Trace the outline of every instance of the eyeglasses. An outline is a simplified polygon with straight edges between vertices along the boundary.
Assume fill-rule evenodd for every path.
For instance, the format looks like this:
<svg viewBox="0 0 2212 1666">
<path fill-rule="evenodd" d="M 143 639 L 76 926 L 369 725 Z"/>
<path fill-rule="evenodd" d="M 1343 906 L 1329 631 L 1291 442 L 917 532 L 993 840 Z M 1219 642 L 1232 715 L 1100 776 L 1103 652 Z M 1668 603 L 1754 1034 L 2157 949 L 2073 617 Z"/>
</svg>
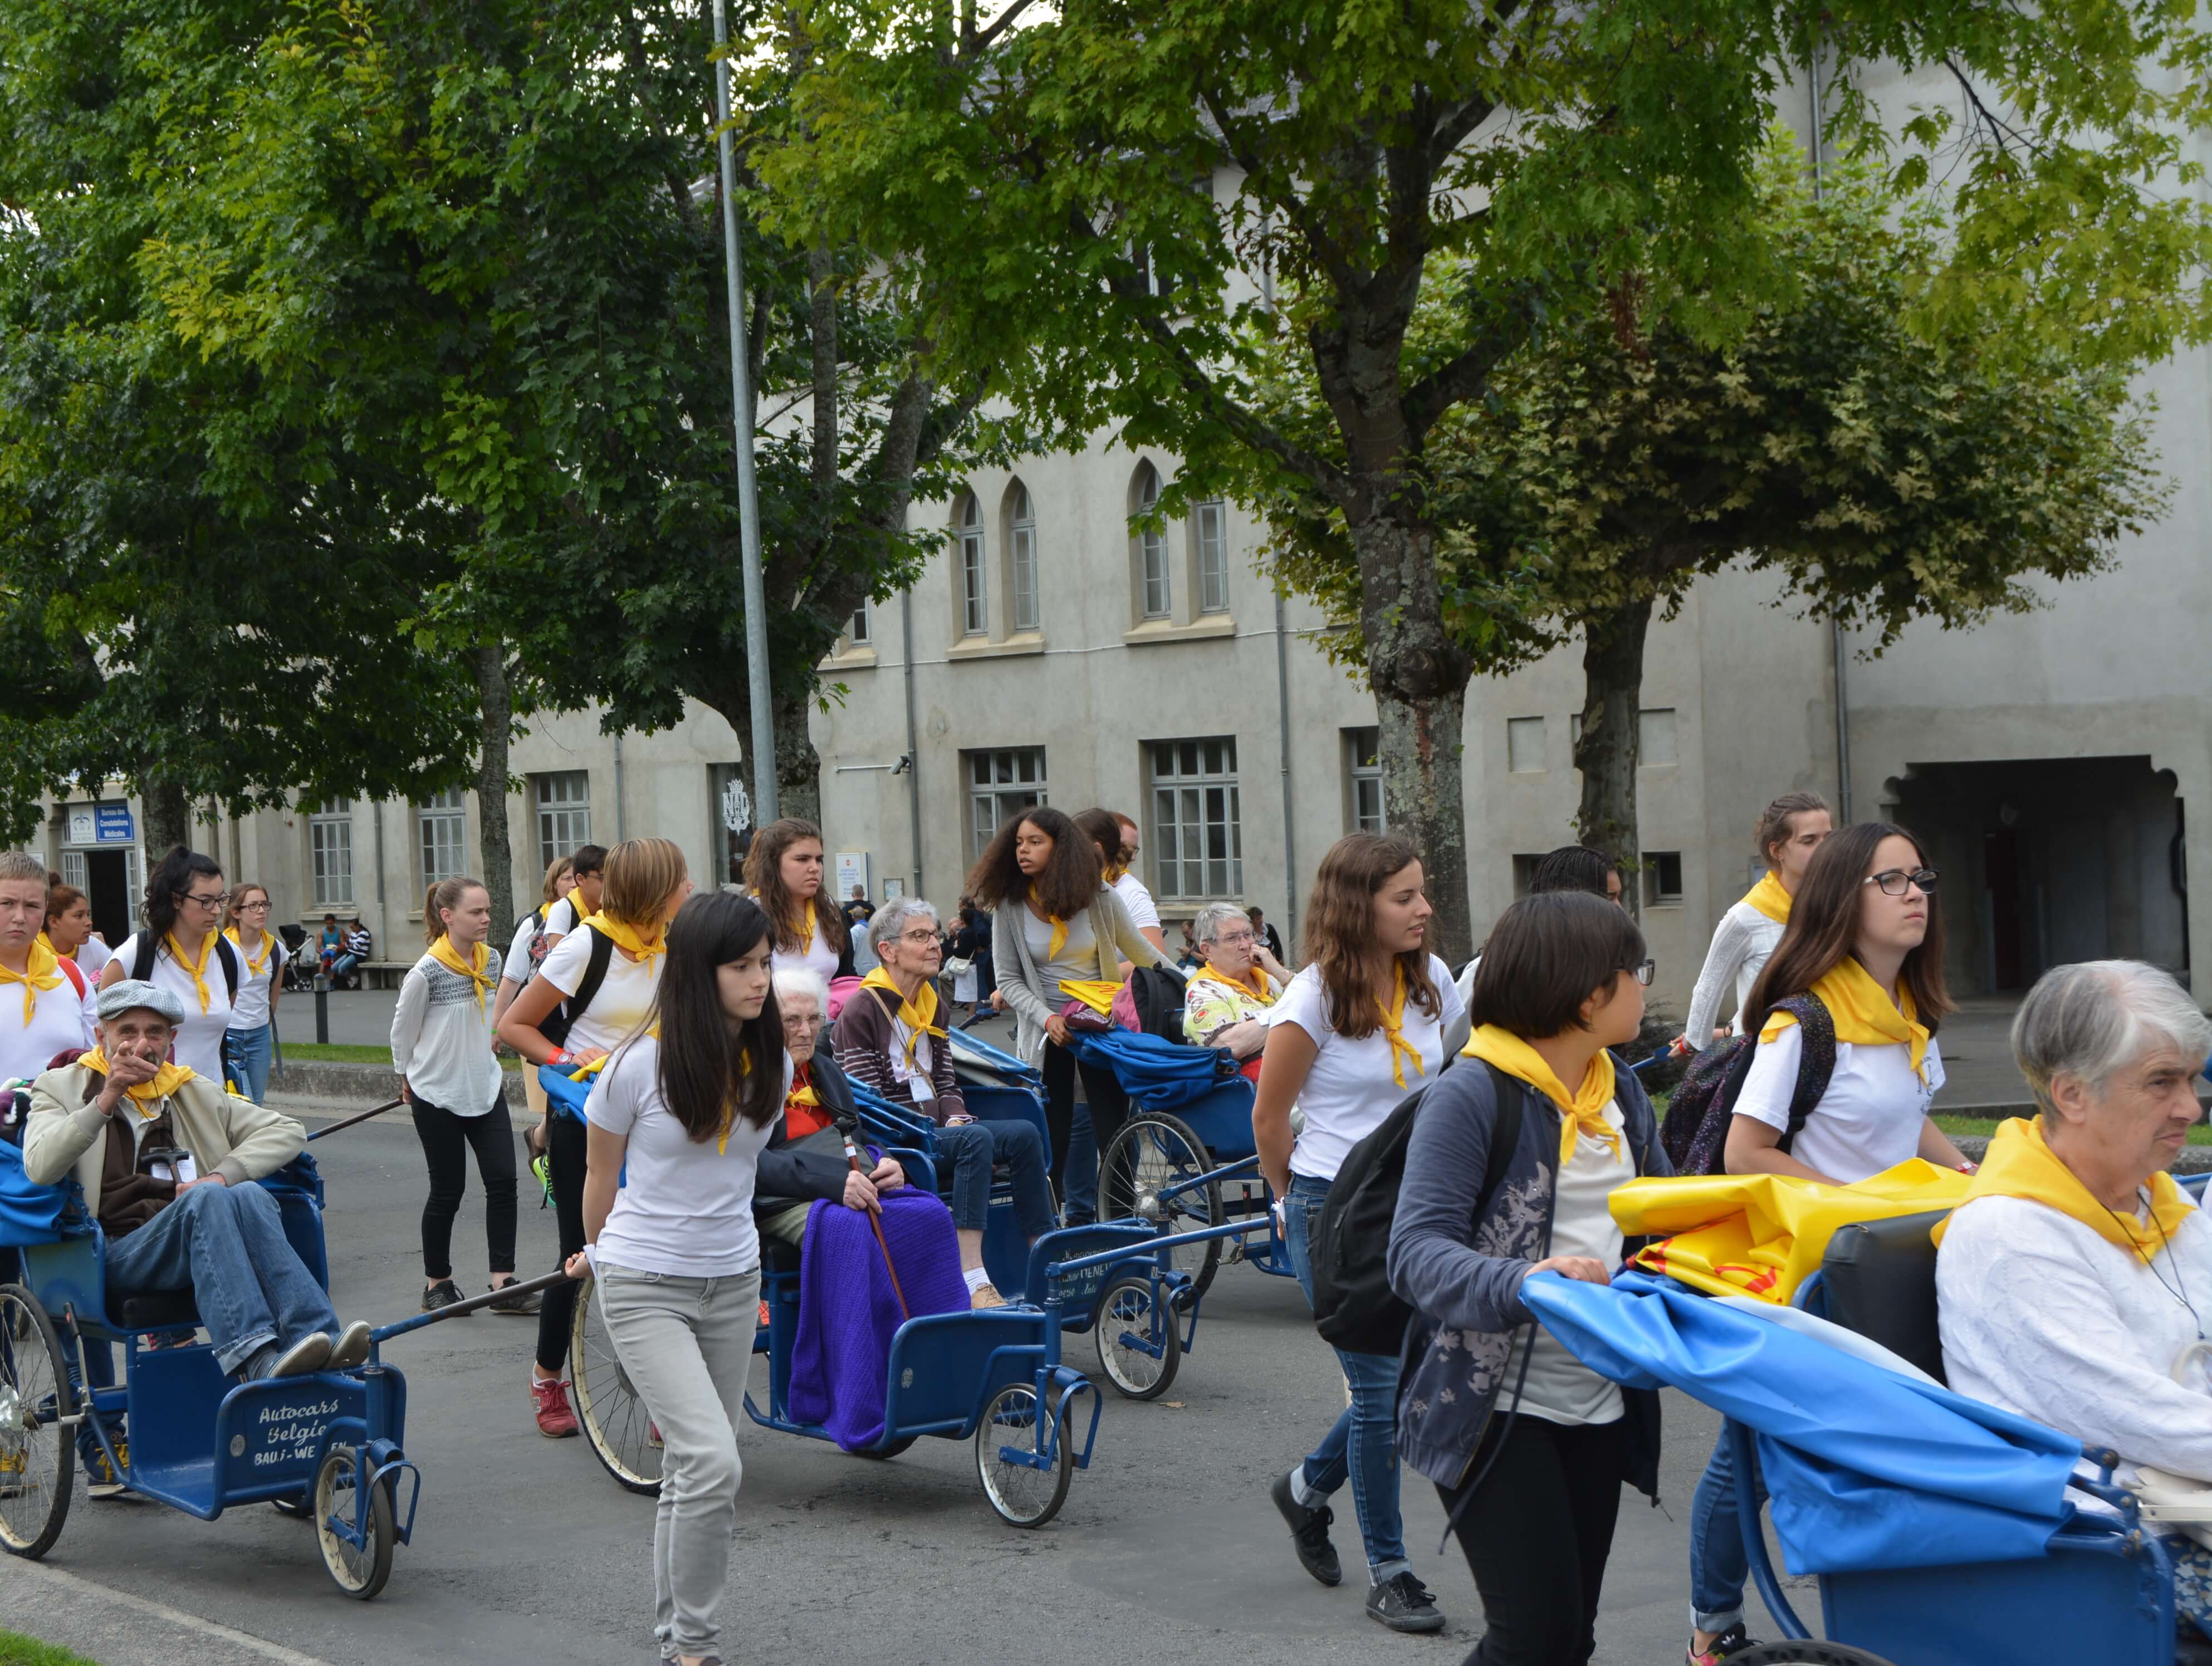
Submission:
<svg viewBox="0 0 2212 1666">
<path fill-rule="evenodd" d="M 1639 985 L 1648 987 L 1652 983 L 1656 971 L 1656 961 L 1651 958 L 1646 958 L 1638 964 L 1622 969 L 1632 975 Z"/>
<path fill-rule="evenodd" d="M 1222 933 L 1212 940 L 1225 946 L 1249 946 L 1257 940 L 1255 934 L 1248 931 L 1239 933 Z"/>
<path fill-rule="evenodd" d="M 938 940 L 938 933 L 933 928 L 922 927 L 901 933 L 898 941 L 918 945 L 932 944 Z"/>
<path fill-rule="evenodd" d="M 180 901 L 191 903 L 204 908 L 219 909 L 228 903 L 230 894 L 227 891 L 209 895 L 187 892 L 175 893 Z"/>
<path fill-rule="evenodd" d="M 266 898 L 246 903 L 240 904 L 240 911 L 258 910 L 266 911 L 272 905 Z"/>
<path fill-rule="evenodd" d="M 1891 869 L 1869 876 L 1862 883 L 1878 885 L 1885 896 L 1901 897 L 1906 895 L 1909 888 L 1916 887 L 1924 894 L 1933 894 L 1937 889 L 1940 876 L 1936 869 L 1924 867 L 1915 870 Z"/>
</svg>

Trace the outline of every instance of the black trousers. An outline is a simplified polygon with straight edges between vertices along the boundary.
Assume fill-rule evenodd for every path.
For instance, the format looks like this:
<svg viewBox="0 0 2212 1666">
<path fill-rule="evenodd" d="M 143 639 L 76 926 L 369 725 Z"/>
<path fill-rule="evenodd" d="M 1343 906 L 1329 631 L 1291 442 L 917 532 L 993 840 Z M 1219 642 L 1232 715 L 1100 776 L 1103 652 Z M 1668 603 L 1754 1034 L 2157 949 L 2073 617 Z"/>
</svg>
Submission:
<svg viewBox="0 0 2212 1666">
<path fill-rule="evenodd" d="M 511 1274 L 514 1271 L 518 1214 L 515 1142 L 502 1094 L 485 1115 L 463 1116 L 417 1097 L 413 1102 L 413 1120 L 428 1168 L 429 1189 L 421 1220 L 424 1270 L 429 1279 L 450 1279 L 452 1228 L 466 1187 L 466 1152 L 473 1148 L 483 1190 L 490 1272 Z"/>
<path fill-rule="evenodd" d="M 1551 1423 L 1524 1413 L 1512 1420 L 1510 1433 L 1478 1492 L 1462 1509 L 1462 1490 L 1438 1487 L 1484 1605 L 1486 1631 L 1468 1666 L 1586 1666 L 1595 1651 L 1595 1620 L 1619 1510 L 1627 1448 L 1627 1420 L 1577 1426 Z M 1471 1477 L 1482 1472 L 1507 1422 L 1497 1415 L 1470 1468 Z"/>
<path fill-rule="evenodd" d="M 1051 1183 L 1056 1201 L 1066 1202 L 1064 1178 L 1072 1137 L 1076 1077 L 1079 1070 L 1097 1149 L 1101 1157 L 1127 1116 L 1127 1097 L 1111 1069 L 1079 1062 L 1074 1052 L 1047 1039 L 1042 1067 L 1047 1122 L 1052 1146 Z"/>
<path fill-rule="evenodd" d="M 562 1263 L 585 1247 L 583 1197 L 587 1163 L 587 1130 L 580 1120 L 550 1110 L 547 1117 L 547 1154 L 552 1187 Z M 540 1329 L 536 1359 L 541 1371 L 558 1374 L 567 1358 L 577 1286 L 573 1281 L 556 1284 L 544 1292 L 540 1310 Z"/>
</svg>

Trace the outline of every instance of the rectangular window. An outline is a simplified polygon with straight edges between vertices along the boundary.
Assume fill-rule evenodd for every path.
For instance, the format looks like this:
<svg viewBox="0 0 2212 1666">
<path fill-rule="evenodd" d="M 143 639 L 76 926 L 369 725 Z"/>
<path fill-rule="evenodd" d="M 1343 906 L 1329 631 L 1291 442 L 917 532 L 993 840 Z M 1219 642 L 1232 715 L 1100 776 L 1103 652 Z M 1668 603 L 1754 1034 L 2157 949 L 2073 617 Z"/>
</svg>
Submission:
<svg viewBox="0 0 2212 1666">
<path fill-rule="evenodd" d="M 1515 773 L 1542 772 L 1547 769 L 1545 720 L 1542 716 L 1508 719 L 1509 771 Z"/>
<path fill-rule="evenodd" d="M 1683 875 L 1682 857 L 1679 851 L 1644 853 L 1644 891 L 1647 906 L 1680 906 L 1683 900 Z"/>
<path fill-rule="evenodd" d="M 349 800 L 312 811 L 309 817 L 313 901 L 319 909 L 352 905 L 354 900 L 351 842 L 352 804 Z"/>
<path fill-rule="evenodd" d="M 963 773 L 968 782 L 972 852 L 979 856 L 1000 829 L 1025 808 L 1047 803 L 1045 751 L 1042 746 L 969 751 L 963 754 Z"/>
<path fill-rule="evenodd" d="M 1542 853 L 1514 854 L 1512 858 L 1513 875 L 1513 894 L 1516 899 L 1530 894 L 1537 868 L 1544 858 Z"/>
<path fill-rule="evenodd" d="M 540 871 L 559 857 L 592 842 L 589 775 L 586 769 L 547 773 L 533 777 Z"/>
<path fill-rule="evenodd" d="M 1673 766 L 1678 762 L 1677 715 L 1675 708 L 1644 708 L 1639 714 L 1639 763 L 1645 767 Z"/>
<path fill-rule="evenodd" d="M 868 605 L 864 602 L 854 613 L 848 624 L 848 639 L 850 645 L 856 647 L 869 645 L 872 641 L 870 615 Z"/>
<path fill-rule="evenodd" d="M 465 857 L 465 816 L 461 789 L 454 788 L 442 793 L 417 809 L 418 842 L 425 889 L 447 879 L 461 876 L 468 871 Z"/>
<path fill-rule="evenodd" d="M 986 585 L 984 536 L 980 526 L 963 528 L 958 534 L 963 605 L 963 633 L 968 636 L 988 635 L 988 625 Z"/>
<path fill-rule="evenodd" d="M 1139 532 L 1143 589 L 1143 615 L 1147 619 L 1168 618 L 1171 613 L 1171 593 L 1164 532 L 1150 527 Z"/>
<path fill-rule="evenodd" d="M 89 891 L 89 875 L 85 854 L 80 850 L 65 850 L 61 854 L 60 865 L 63 883 L 81 891 Z"/>
<path fill-rule="evenodd" d="M 1240 801 L 1237 775 L 1237 745 L 1233 736 L 1154 742 L 1150 748 L 1154 816 L 1155 891 L 1160 897 L 1183 900 L 1239 897 L 1243 890 Z"/>
<path fill-rule="evenodd" d="M 1012 527 L 1010 554 L 1012 571 L 1012 629 L 1018 632 L 1032 632 L 1040 629 L 1040 611 L 1038 604 L 1036 542 L 1037 534 L 1033 522 L 1018 521 Z"/>
<path fill-rule="evenodd" d="M 1229 611 L 1229 573 L 1225 504 L 1218 499 L 1200 504 L 1194 512 L 1194 525 L 1196 538 L 1201 613 L 1218 613 Z"/>
<path fill-rule="evenodd" d="M 1378 832 L 1384 830 L 1382 783 L 1379 759 L 1379 727 L 1344 730 L 1349 788 L 1348 831 Z"/>
</svg>

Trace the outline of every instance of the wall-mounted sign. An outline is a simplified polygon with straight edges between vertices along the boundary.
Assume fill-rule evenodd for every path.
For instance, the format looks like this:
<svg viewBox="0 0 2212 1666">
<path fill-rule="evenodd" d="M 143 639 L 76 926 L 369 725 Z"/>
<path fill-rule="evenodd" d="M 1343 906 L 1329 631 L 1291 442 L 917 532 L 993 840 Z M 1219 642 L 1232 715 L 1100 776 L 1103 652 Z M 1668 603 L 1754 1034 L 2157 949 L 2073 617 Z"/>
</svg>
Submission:
<svg viewBox="0 0 2212 1666">
<path fill-rule="evenodd" d="M 864 897 L 871 894 L 870 859 L 868 853 L 841 853 L 836 854 L 835 860 L 835 897 L 841 903 L 852 899 L 856 886 Z"/>
<path fill-rule="evenodd" d="M 94 809 L 95 842 L 101 844 L 127 844 L 136 842 L 137 836 L 133 816 L 126 804 L 100 804 Z"/>
</svg>

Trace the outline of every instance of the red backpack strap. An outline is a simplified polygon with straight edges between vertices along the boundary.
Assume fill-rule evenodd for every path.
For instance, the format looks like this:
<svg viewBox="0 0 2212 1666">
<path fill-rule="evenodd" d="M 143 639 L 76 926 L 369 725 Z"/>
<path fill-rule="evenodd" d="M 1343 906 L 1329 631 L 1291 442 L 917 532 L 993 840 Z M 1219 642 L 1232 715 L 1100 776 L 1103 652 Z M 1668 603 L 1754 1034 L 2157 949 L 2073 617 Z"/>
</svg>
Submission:
<svg viewBox="0 0 2212 1666">
<path fill-rule="evenodd" d="M 70 958 L 57 956 L 57 964 L 66 976 L 82 1002 L 88 991 L 83 974 Z"/>
</svg>

